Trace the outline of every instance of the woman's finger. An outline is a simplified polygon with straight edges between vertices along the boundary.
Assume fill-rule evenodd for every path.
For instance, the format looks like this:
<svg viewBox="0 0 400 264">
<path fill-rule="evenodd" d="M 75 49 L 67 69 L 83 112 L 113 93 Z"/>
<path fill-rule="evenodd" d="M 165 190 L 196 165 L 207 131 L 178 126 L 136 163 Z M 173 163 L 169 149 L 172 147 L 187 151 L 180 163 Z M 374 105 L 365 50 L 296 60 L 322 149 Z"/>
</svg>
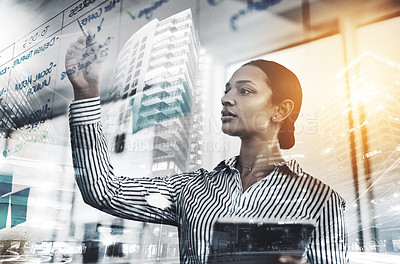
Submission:
<svg viewBox="0 0 400 264">
<path fill-rule="evenodd" d="M 86 41 L 86 37 L 84 36 L 80 36 L 77 40 L 78 43 L 84 45 L 85 45 Z"/>
</svg>

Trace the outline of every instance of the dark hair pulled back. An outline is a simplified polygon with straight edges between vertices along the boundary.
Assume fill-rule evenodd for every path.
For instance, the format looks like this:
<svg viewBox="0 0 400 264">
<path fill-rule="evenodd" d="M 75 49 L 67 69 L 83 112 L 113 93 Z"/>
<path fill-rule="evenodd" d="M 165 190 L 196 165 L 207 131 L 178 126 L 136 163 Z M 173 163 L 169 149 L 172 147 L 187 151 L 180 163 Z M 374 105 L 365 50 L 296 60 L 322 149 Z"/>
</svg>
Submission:
<svg viewBox="0 0 400 264">
<path fill-rule="evenodd" d="M 296 75 L 291 71 L 282 65 L 272 61 L 262 60 L 260 59 L 251 61 L 243 65 L 252 65 L 261 69 L 268 77 L 266 81 L 272 92 L 272 103 L 276 105 L 287 99 L 291 99 L 294 103 L 294 108 L 292 112 L 282 123 L 278 135 L 279 144 L 281 149 L 289 149 L 293 147 L 295 143 L 295 139 L 294 135 L 295 129 L 294 124 L 299 114 L 302 102 L 302 89 L 299 81 Z"/>
</svg>

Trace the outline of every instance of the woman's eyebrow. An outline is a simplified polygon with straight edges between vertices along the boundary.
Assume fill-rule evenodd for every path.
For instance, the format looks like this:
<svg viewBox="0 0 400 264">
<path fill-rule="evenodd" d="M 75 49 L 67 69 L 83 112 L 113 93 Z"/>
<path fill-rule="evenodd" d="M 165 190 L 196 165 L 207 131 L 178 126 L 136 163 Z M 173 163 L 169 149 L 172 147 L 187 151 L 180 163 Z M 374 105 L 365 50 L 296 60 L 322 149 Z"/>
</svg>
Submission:
<svg viewBox="0 0 400 264">
<path fill-rule="evenodd" d="M 255 86 L 257 86 L 255 83 L 250 80 L 239 80 L 235 82 L 237 83 L 235 84 L 244 84 L 249 83 Z"/>
<path fill-rule="evenodd" d="M 257 86 L 255 83 L 250 80 L 239 80 L 234 83 L 236 84 L 240 84 L 238 85 L 243 84 L 249 83 L 255 86 Z M 231 85 L 229 82 L 225 84 L 225 88 L 228 89 L 232 88 L 231 87 Z"/>
</svg>

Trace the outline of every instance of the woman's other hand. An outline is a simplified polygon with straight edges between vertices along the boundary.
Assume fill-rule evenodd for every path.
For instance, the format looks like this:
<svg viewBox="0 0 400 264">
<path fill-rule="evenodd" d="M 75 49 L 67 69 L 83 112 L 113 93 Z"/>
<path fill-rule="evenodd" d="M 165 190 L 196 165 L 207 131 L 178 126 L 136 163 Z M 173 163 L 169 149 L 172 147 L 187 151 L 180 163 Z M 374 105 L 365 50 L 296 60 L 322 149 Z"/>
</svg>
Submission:
<svg viewBox="0 0 400 264">
<path fill-rule="evenodd" d="M 286 255 L 282 255 L 279 259 L 280 263 L 291 264 L 309 264 L 308 262 L 304 262 L 302 259 L 296 258 L 292 256 Z"/>
</svg>

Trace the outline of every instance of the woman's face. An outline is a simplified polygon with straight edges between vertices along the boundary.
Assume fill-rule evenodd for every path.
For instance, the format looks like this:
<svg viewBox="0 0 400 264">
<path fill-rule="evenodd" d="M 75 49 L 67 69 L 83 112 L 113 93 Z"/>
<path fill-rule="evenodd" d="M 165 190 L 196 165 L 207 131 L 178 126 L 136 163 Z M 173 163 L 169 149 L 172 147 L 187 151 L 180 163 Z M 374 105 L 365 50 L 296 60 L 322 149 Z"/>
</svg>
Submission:
<svg viewBox="0 0 400 264">
<path fill-rule="evenodd" d="M 250 137 L 259 135 L 264 136 L 268 136 L 268 130 L 273 115 L 274 115 L 276 108 L 272 103 L 272 91 L 266 82 L 268 78 L 264 72 L 256 66 L 246 65 L 238 69 L 233 75 L 226 85 L 225 95 L 220 99 L 223 105 L 222 116 L 222 131 L 227 134 L 234 136 L 238 136 L 242 138 Z"/>
</svg>

